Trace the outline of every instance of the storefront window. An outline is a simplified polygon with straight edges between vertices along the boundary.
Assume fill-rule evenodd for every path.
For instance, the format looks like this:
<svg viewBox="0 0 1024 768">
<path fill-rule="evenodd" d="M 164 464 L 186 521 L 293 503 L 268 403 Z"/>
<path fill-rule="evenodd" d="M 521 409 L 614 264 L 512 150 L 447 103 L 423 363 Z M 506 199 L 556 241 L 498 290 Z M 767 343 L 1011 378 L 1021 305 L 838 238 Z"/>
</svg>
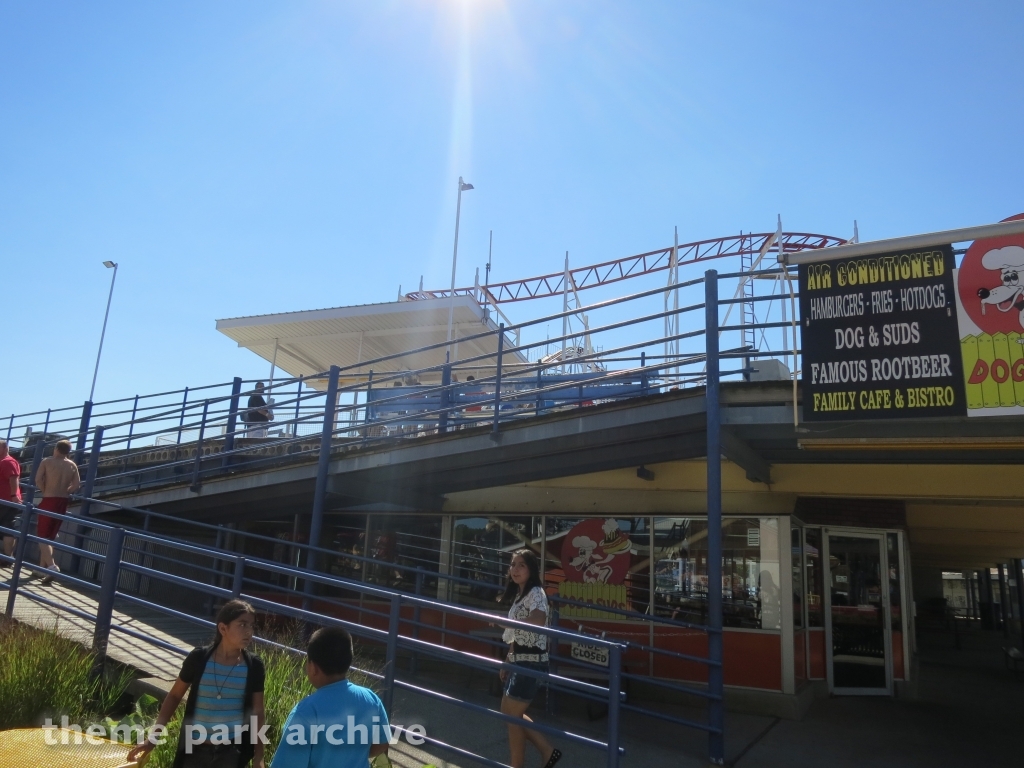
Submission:
<svg viewBox="0 0 1024 768">
<path fill-rule="evenodd" d="M 808 623 L 809 627 L 824 627 L 823 600 L 823 573 L 821 557 L 821 528 L 805 528 L 806 598 Z"/>
<path fill-rule="evenodd" d="M 460 517 L 455 519 L 452 536 L 452 575 L 456 577 L 452 585 L 453 598 L 459 603 L 492 609 L 496 608 L 495 602 L 507 582 L 507 573 L 513 551 L 527 547 L 541 556 L 541 517 L 524 517 Z"/>
<path fill-rule="evenodd" d="M 793 619 L 794 629 L 802 629 L 804 625 L 803 620 L 804 589 L 803 578 L 803 545 L 802 528 L 794 525 L 791 529 L 793 611 Z"/>
<path fill-rule="evenodd" d="M 387 587 L 411 591 L 415 589 L 417 576 L 416 569 L 427 572 L 422 576 L 422 590 L 424 594 L 436 593 L 441 546 L 442 529 L 440 515 L 370 515 L 367 531 L 362 534 L 367 555 L 374 562 L 364 563 L 365 581 Z"/>
<path fill-rule="evenodd" d="M 330 516 L 325 522 L 325 531 L 324 540 L 329 541 L 329 548 L 341 554 L 328 560 L 327 567 L 329 573 L 344 578 L 355 580 L 363 580 L 365 563 L 356 557 L 366 557 L 366 515 L 347 515 L 343 516 Z"/>
<path fill-rule="evenodd" d="M 731 518 L 723 521 L 723 620 L 725 626 L 764 629 L 780 629 L 781 623 L 779 534 L 777 518 Z M 707 520 L 686 518 L 656 518 L 654 525 L 655 606 L 657 615 L 698 623 L 707 623 Z"/>
</svg>

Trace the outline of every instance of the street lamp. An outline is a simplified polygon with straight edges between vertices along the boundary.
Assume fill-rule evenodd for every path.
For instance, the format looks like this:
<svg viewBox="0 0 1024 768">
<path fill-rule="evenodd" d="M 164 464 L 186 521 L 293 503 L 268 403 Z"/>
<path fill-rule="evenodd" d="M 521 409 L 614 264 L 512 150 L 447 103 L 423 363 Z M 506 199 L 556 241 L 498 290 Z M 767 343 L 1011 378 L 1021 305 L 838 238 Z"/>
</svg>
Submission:
<svg viewBox="0 0 1024 768">
<path fill-rule="evenodd" d="M 461 203 L 461 196 L 462 192 L 474 189 L 474 185 L 464 182 L 460 175 L 458 182 L 457 210 L 451 281 L 450 302 L 446 341 L 448 342 L 448 346 L 446 350 L 446 356 L 450 361 L 453 315 L 454 309 L 456 270 L 459 230 Z"/>
<path fill-rule="evenodd" d="M 98 371 L 109 311 L 118 267 L 117 263 L 108 260 L 101 263 L 106 267 L 113 270 L 112 278 L 106 308 L 97 357 L 89 398 L 89 402 L 92 403 Z"/>
</svg>

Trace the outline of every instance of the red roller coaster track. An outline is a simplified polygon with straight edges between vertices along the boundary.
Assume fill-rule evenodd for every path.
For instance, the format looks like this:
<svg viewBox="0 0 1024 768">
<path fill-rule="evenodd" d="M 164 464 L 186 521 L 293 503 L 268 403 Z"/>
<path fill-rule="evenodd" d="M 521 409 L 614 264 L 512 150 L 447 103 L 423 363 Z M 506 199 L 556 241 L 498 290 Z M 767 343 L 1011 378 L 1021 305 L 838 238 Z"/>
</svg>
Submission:
<svg viewBox="0 0 1024 768">
<path fill-rule="evenodd" d="M 573 285 L 579 291 L 669 269 L 672 246 L 666 248 L 620 259 L 569 270 Z M 678 261 L 679 265 L 719 258 L 759 253 L 776 232 L 754 234 L 745 234 L 678 245 Z M 492 305 L 561 295 L 563 291 L 564 271 L 542 276 L 481 286 L 479 290 L 487 292 Z M 845 244 L 847 239 L 817 234 L 784 232 L 781 239 L 784 254 Z M 406 293 L 405 300 L 423 300 L 449 297 L 452 291 L 444 289 Z M 455 288 L 455 295 L 475 295 L 477 288 Z M 778 246 L 773 242 L 770 247 L 773 252 Z"/>
</svg>

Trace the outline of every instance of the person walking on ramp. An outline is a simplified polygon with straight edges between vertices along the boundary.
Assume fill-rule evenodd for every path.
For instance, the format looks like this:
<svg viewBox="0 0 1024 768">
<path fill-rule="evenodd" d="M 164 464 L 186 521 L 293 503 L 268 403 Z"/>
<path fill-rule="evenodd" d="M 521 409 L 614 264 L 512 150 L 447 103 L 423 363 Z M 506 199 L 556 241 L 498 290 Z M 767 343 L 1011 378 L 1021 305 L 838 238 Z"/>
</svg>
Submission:
<svg viewBox="0 0 1024 768">
<path fill-rule="evenodd" d="M 546 627 L 549 619 L 548 601 L 541 582 L 539 560 L 533 550 L 521 549 L 513 553 L 506 590 L 498 601 L 504 604 L 511 604 L 507 618 Z M 503 632 L 503 640 L 511 645 L 506 661 L 532 671 L 547 673 L 549 667 L 548 640 L 546 634 L 510 627 Z M 542 682 L 541 678 L 502 668 L 501 675 L 504 686 L 500 712 L 530 723 L 534 722 L 525 714 Z M 525 760 L 525 741 L 529 741 L 539 752 L 546 768 L 552 768 L 562 757 L 561 751 L 553 747 L 539 731 L 508 723 L 510 765 L 514 768 L 523 768 Z"/>
<path fill-rule="evenodd" d="M 35 478 L 35 485 L 42 490 L 42 499 L 36 509 L 60 515 L 66 515 L 70 495 L 79 489 L 81 484 L 78 466 L 69 457 L 72 447 L 70 441 L 62 440 L 57 442 L 52 455 L 41 462 Z M 39 514 L 37 521 L 37 536 L 52 541 L 56 539 L 62 524 L 61 518 Z M 54 560 L 53 545 L 39 542 L 40 564 L 43 568 L 59 573 L 60 571 Z M 50 584 L 54 578 L 50 574 L 42 580 L 41 584 Z"/>
</svg>

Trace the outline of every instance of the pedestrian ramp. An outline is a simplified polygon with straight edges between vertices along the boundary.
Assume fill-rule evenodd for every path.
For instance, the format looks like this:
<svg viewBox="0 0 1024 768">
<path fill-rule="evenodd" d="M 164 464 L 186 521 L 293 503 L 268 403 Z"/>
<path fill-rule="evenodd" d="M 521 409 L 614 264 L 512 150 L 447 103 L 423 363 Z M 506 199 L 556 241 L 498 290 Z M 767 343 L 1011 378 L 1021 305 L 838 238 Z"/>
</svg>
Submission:
<svg viewBox="0 0 1024 768">
<path fill-rule="evenodd" d="M 110 633 L 107 645 L 107 657 L 115 662 L 137 669 L 159 688 L 168 689 L 177 677 L 184 655 L 192 648 L 210 641 L 211 632 L 185 620 L 159 614 L 154 611 L 150 616 L 143 610 L 133 607 L 133 615 L 114 609 L 111 622 L 118 630 Z M 39 573 L 32 573 L 19 587 L 19 594 L 30 599 L 14 601 L 13 618 L 21 623 L 56 633 L 89 648 L 93 645 L 96 619 L 100 604 L 92 597 L 55 581 L 48 585 L 41 585 Z"/>
</svg>

